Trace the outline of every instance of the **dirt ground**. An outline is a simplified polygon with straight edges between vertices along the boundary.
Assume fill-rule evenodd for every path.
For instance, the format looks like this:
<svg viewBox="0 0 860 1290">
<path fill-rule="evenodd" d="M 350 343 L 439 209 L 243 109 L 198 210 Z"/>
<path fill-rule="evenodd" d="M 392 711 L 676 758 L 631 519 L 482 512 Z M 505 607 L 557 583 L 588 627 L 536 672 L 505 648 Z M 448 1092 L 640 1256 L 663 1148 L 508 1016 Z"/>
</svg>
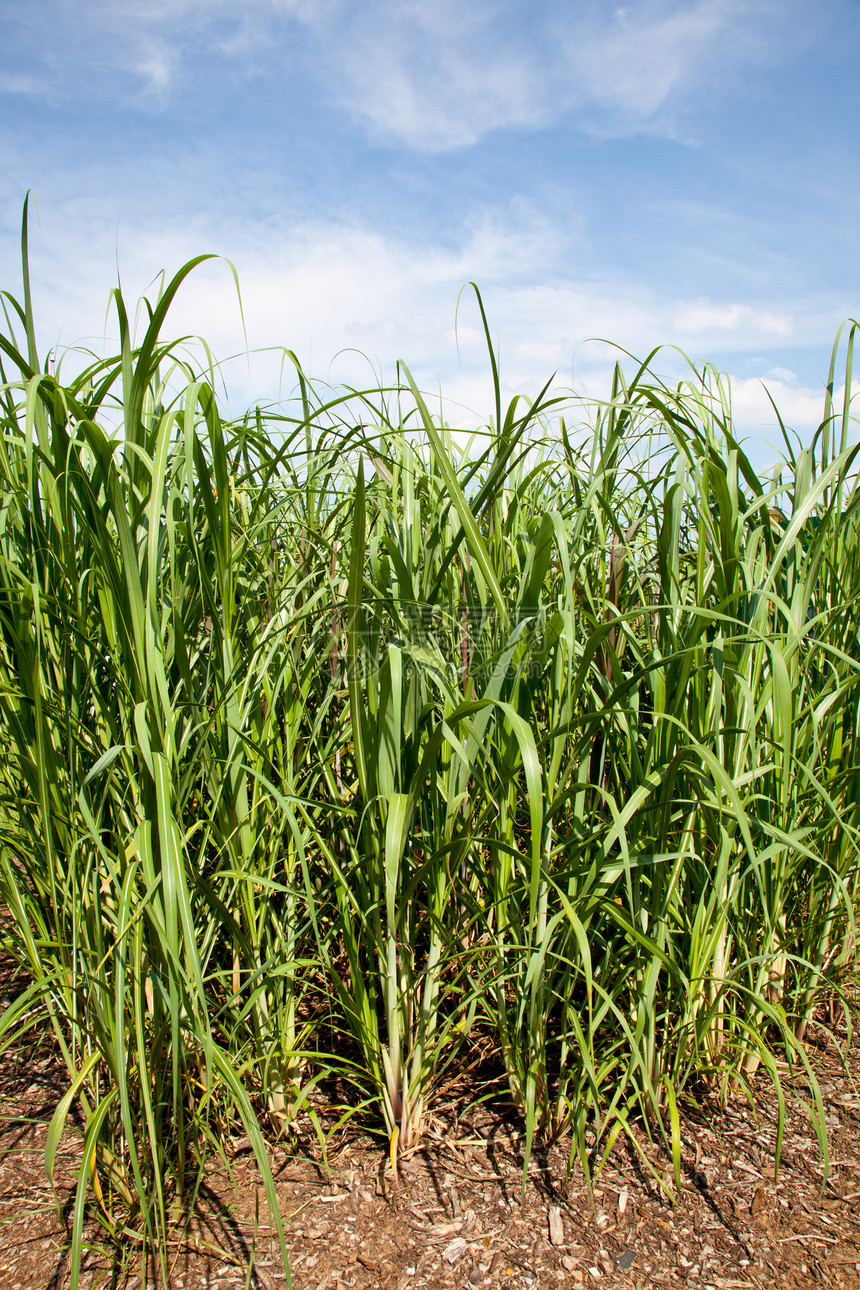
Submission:
<svg viewBox="0 0 860 1290">
<path fill-rule="evenodd" d="M 824 1095 L 832 1164 L 826 1180 L 810 1119 L 798 1104 L 806 1084 L 797 1074 L 787 1079 L 788 1118 L 778 1178 L 774 1180 L 777 1101 L 764 1080 L 759 1081 L 754 1108 L 739 1097 L 724 1110 L 709 1098 L 682 1106 L 682 1189 L 673 1202 L 649 1175 L 630 1146 L 617 1143 L 591 1197 L 578 1166 L 568 1175 L 565 1143 L 533 1156 L 522 1198 L 522 1134 L 517 1119 L 501 1102 L 470 1107 L 478 1088 L 465 1082 L 449 1090 L 435 1111 L 423 1148 L 403 1164 L 396 1183 L 377 1140 L 354 1124 L 331 1140 L 327 1170 L 309 1141 L 290 1152 L 274 1147 L 272 1158 L 295 1290 L 427 1290 L 431 1288 L 534 1290 L 621 1287 L 860 1287 L 860 1093 L 851 1073 L 860 1074 L 860 1046 L 855 1042 L 843 1064 L 837 1046 L 816 1028 L 807 1047 Z M 48 1124 L 63 1087 L 61 1072 L 49 1050 L 0 1058 L 0 1289 L 5 1290 L 64 1290 L 69 1284 L 67 1251 L 79 1138 L 67 1133 L 57 1163 L 59 1210 L 45 1176 L 43 1156 Z M 271 1236 L 265 1204 L 247 1139 L 235 1139 L 231 1160 L 206 1167 L 195 1216 L 169 1247 L 175 1285 L 183 1290 L 277 1290 L 287 1284 Z M 87 1290 L 111 1286 L 146 1290 L 132 1247 L 124 1274 L 99 1245 L 96 1228 L 80 1283 Z M 668 1160 L 660 1163 L 672 1191 L 672 1172 Z"/>
</svg>

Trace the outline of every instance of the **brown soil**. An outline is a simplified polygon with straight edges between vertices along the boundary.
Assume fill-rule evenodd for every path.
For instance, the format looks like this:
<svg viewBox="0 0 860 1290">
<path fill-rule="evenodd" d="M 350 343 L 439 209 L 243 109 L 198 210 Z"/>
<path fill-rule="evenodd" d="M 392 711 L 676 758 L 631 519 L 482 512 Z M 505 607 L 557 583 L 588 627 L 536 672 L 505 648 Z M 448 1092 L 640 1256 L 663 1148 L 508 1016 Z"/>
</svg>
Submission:
<svg viewBox="0 0 860 1290">
<path fill-rule="evenodd" d="M 315 1152 L 272 1148 L 278 1198 L 286 1228 L 294 1290 L 425 1290 L 438 1287 L 546 1290 L 611 1287 L 860 1287 L 860 1095 L 847 1070 L 858 1070 L 856 1043 L 843 1064 L 838 1046 L 817 1028 L 808 1049 L 824 1094 L 832 1163 L 826 1181 L 815 1136 L 800 1100 L 807 1087 L 799 1076 L 786 1077 L 788 1115 L 780 1172 L 774 1181 L 776 1100 L 763 1080 L 758 1084 L 754 1109 L 740 1098 L 724 1109 L 709 1098 L 682 1108 L 682 1188 L 672 1204 L 629 1146 L 617 1144 L 590 1197 L 579 1166 L 568 1173 L 565 1143 L 533 1156 L 522 1198 L 522 1131 L 514 1115 L 469 1105 L 476 1085 L 454 1087 L 436 1107 L 423 1148 L 401 1166 L 399 1182 L 393 1180 L 377 1141 L 354 1124 L 331 1139 L 327 1170 Z M 69 1283 L 67 1251 L 80 1138 L 68 1131 L 63 1141 L 56 1174 L 60 1212 L 45 1176 L 43 1156 L 48 1124 L 64 1085 L 51 1052 L 43 1050 L 0 1057 L 0 1287 L 4 1290 L 65 1290 Z M 186 1290 L 277 1290 L 286 1284 L 268 1225 L 265 1202 L 247 1140 L 234 1140 L 231 1160 L 206 1168 L 193 1220 L 169 1247 L 175 1285 Z M 80 1285 L 88 1289 L 122 1285 L 143 1290 L 133 1247 L 124 1270 L 93 1229 Z M 672 1187 L 670 1162 L 661 1160 L 662 1177 Z M 845 1052 L 847 1036 L 835 1034 Z"/>
</svg>

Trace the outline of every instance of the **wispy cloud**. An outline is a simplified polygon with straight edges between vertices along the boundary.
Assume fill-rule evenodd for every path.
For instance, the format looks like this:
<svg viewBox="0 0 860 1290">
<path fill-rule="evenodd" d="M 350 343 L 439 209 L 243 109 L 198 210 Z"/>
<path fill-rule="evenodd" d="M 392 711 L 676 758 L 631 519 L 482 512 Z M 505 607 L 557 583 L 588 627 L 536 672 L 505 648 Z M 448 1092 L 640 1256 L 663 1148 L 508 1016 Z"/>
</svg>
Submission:
<svg viewBox="0 0 860 1290">
<path fill-rule="evenodd" d="M 516 24 L 511 6 L 414 1 L 410 5 L 383 0 L 347 22 L 349 39 L 329 45 L 328 59 L 340 72 L 338 93 L 348 109 L 384 134 L 429 152 L 472 143 L 489 131 L 505 127 L 530 127 L 568 113 L 588 132 L 620 133 L 663 124 L 667 129 L 666 108 L 695 86 L 698 94 L 714 77 L 715 42 L 719 45 L 722 77 L 750 43 L 750 28 L 762 6 L 730 0 L 671 3 L 637 0 L 613 11 L 604 5 L 551 4 L 530 12 L 527 28 Z M 735 38 L 737 49 L 725 48 L 727 35 Z"/>
<path fill-rule="evenodd" d="M 567 72 L 567 83 L 572 105 L 592 114 L 586 128 L 601 133 L 620 133 L 645 127 L 672 126 L 666 110 L 683 106 L 682 100 L 693 89 L 698 96 L 712 89 L 716 75 L 725 78 L 748 52 L 753 30 L 764 5 L 733 0 L 702 0 L 698 2 L 667 3 L 662 0 L 638 0 L 597 16 L 593 9 L 585 20 L 560 23 L 557 28 Z"/>
<path fill-rule="evenodd" d="M 235 58 L 240 75 L 261 75 L 254 51 L 277 51 L 278 76 L 289 72 L 293 60 L 302 57 L 301 74 L 317 78 L 318 93 L 385 140 L 428 152 L 464 147 L 502 128 L 532 128 L 565 115 L 584 131 L 606 135 L 648 130 L 671 134 L 690 106 L 722 91 L 738 93 L 740 74 L 756 61 L 779 58 L 782 45 L 774 17 L 802 10 L 810 0 L 632 0 L 615 10 L 598 0 L 549 0 L 538 8 L 503 0 L 368 0 L 359 6 L 343 0 L 127 0 L 53 0 L 51 34 L 43 45 L 34 40 L 34 57 L 48 57 L 53 43 L 67 38 L 81 63 L 97 55 L 101 63 L 136 74 L 144 89 L 163 97 L 179 87 L 205 51 Z M 289 35 L 289 25 L 302 30 L 301 55 Z"/>
<path fill-rule="evenodd" d="M 529 11 L 525 22 L 520 5 L 474 2 L 467 6 L 448 0 L 379 0 L 358 12 L 342 9 L 325 32 L 325 62 L 338 73 L 333 82 L 343 106 L 383 135 L 422 150 L 434 151 L 471 144 L 488 132 L 506 127 L 532 127 L 567 114 L 585 131 L 607 135 L 647 129 L 675 132 L 675 112 L 724 86 L 737 93 L 738 73 L 756 59 L 778 57 L 779 43 L 773 32 L 773 0 L 636 0 L 613 10 L 601 3 L 568 4 L 558 0 Z"/>
<path fill-rule="evenodd" d="M 451 0 L 411 0 L 411 4 L 381 0 L 347 19 L 344 38 L 329 43 L 325 59 L 336 73 L 337 94 L 344 108 L 382 135 L 422 150 L 434 151 L 471 144 L 488 132 L 506 126 L 534 125 L 547 115 L 548 101 L 542 78 L 543 28 L 538 18 L 526 34 L 512 31 L 508 5 L 464 4 Z"/>
<path fill-rule="evenodd" d="M 44 78 L 31 75 L 11 73 L 13 74 L 0 74 L 0 92 L 17 95 L 26 95 L 40 98 L 44 97 L 47 88 Z"/>
<path fill-rule="evenodd" d="M 174 74 L 179 64 L 178 52 L 160 40 L 147 39 L 134 53 L 131 68 L 141 79 L 143 92 L 150 94 L 163 101 L 168 94 Z"/>
</svg>

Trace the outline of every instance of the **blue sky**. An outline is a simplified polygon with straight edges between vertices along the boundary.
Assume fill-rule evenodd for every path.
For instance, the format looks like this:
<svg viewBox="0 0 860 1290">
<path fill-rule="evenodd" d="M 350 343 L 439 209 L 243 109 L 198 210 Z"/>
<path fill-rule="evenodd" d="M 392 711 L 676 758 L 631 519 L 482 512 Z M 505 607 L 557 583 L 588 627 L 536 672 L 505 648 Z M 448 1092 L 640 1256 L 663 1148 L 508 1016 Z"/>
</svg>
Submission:
<svg viewBox="0 0 860 1290">
<path fill-rule="evenodd" d="M 104 345 L 107 300 L 119 270 L 126 295 L 137 297 L 158 274 L 205 250 L 228 257 L 238 268 L 250 347 L 288 346 L 321 379 L 362 381 L 372 366 L 389 377 L 398 358 L 478 414 L 489 415 L 487 370 L 473 303 L 458 292 L 471 279 L 480 285 L 500 351 L 505 389 L 532 392 L 555 370 L 560 383 L 593 392 L 605 389 L 611 354 L 588 338 L 605 336 L 641 356 L 660 343 L 715 362 L 733 377 L 737 421 L 747 433 L 774 436 L 761 382 L 768 383 L 788 421 L 806 438 L 818 415 L 833 335 L 843 317 L 860 314 L 858 124 L 860 120 L 860 5 L 854 0 L 636 0 L 620 6 L 591 0 L 434 0 L 28 0 L 1 0 L 4 56 L 0 65 L 0 285 L 18 292 L 20 216 L 25 189 L 34 189 L 40 218 L 33 232 L 32 269 L 43 343 Z M 196 272 L 174 314 L 173 329 L 204 334 L 221 358 L 245 348 L 230 270 L 215 261 Z M 232 403 L 278 395 L 279 358 L 259 355 L 227 369 Z M 680 360 L 667 349 L 660 370 L 675 376 Z"/>
</svg>

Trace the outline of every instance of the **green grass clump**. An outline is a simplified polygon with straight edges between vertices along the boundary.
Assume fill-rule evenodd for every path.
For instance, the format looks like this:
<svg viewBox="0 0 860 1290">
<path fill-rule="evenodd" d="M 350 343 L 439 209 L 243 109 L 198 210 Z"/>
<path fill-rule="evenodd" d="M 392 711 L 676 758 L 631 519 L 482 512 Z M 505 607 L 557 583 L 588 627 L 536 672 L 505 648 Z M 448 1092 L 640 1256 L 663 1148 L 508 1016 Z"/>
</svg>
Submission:
<svg viewBox="0 0 860 1290">
<path fill-rule="evenodd" d="M 620 1135 L 641 1124 L 680 1161 L 678 1098 L 703 1084 L 741 1088 L 762 1065 L 783 1101 L 776 1053 L 806 1063 L 801 1039 L 822 993 L 838 988 L 855 955 L 860 812 L 860 508 L 849 402 L 833 405 L 837 357 L 844 352 L 848 393 L 856 323 L 835 348 L 821 425 L 808 450 L 792 449 L 768 479 L 759 478 L 733 432 L 728 392 L 709 367 L 670 389 L 644 363 L 587 409 L 542 393 L 503 408 L 494 358 L 495 416 L 468 439 L 432 415 L 406 368 L 396 388 L 325 393 L 298 371 L 295 402 L 225 423 L 212 385 L 160 331 L 189 263 L 150 305 L 139 344 L 118 291 L 119 352 L 61 380 L 39 362 L 27 274 L 22 303 L 4 295 L 8 334 L 0 334 L 0 794 L 0 894 L 12 921 L 6 942 L 33 982 L 0 1019 L 2 1043 L 49 1023 L 70 1080 L 49 1132 L 48 1172 L 75 1099 L 86 1133 L 73 1220 L 72 1283 L 76 1287 L 87 1205 L 116 1236 L 136 1230 L 151 1268 L 167 1281 L 166 1232 L 195 1198 L 199 1166 L 238 1117 L 253 1143 L 280 1233 L 266 1140 L 312 1110 L 312 1084 L 330 1069 L 346 1075 L 384 1123 L 393 1162 L 417 1142 L 441 1072 L 488 1039 L 501 1057 L 529 1142 L 565 1138 L 590 1177 Z M 826 1153 L 824 1111 L 813 1095 L 812 1117 Z"/>
</svg>

